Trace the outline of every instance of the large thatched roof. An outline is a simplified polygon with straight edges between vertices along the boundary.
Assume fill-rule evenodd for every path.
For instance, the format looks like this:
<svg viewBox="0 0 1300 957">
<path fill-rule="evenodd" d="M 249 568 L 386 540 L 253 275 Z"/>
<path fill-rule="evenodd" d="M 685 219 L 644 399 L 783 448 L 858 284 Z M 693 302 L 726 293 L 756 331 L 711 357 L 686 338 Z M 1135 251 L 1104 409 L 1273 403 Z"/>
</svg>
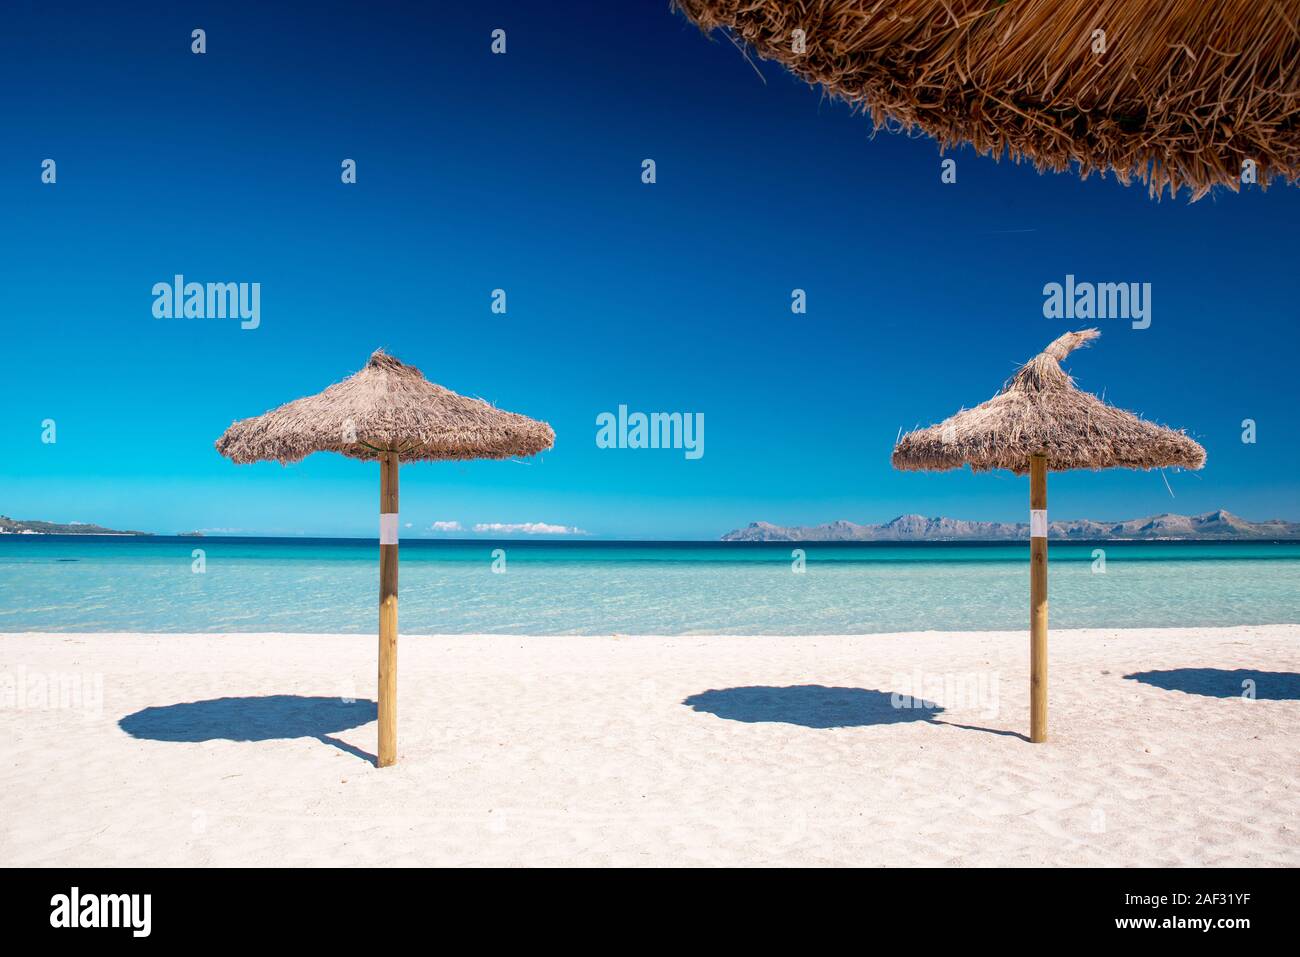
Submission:
<svg viewBox="0 0 1300 957">
<path fill-rule="evenodd" d="M 905 470 L 946 470 L 969 464 L 974 471 L 1008 469 L 1019 474 L 1028 471 L 1030 454 L 1042 451 L 1048 455 L 1048 468 L 1056 471 L 1118 467 L 1147 469 L 1172 465 L 1198 470 L 1205 462 L 1205 449 L 1182 432 L 1152 424 L 1078 389 L 1058 364 L 1073 350 L 1101 335 L 1095 328 L 1063 334 L 1013 375 L 996 396 L 972 409 L 963 410 L 940 423 L 905 434 L 893 449 L 893 467 Z"/>
<path fill-rule="evenodd" d="M 1083 175 L 1111 169 L 1126 184 L 1134 177 L 1148 183 L 1153 195 L 1187 185 L 1196 198 L 1218 183 L 1237 190 L 1244 160 L 1254 160 L 1260 182 L 1300 177 L 1300 2 L 1296 0 L 674 0 L 703 31 L 722 28 L 767 59 L 780 61 L 799 77 L 870 112 L 877 128 L 890 124 L 923 130 L 946 147 L 970 142 L 980 153 L 1032 160 L 1039 169 L 1064 170 L 1076 161 Z M 794 30 L 804 30 L 805 52 L 794 52 Z M 1096 52 L 1098 30 L 1104 31 L 1104 52 Z"/>
<path fill-rule="evenodd" d="M 330 451 L 365 460 L 377 459 L 380 451 L 398 451 L 402 460 L 495 459 L 529 455 L 551 448 L 555 434 L 548 424 L 495 408 L 482 400 L 467 398 L 425 379 L 420 370 L 378 350 L 360 371 L 316 395 L 298 399 L 258 416 L 233 423 L 215 444 L 218 451 L 239 464 L 269 459 L 293 463 L 316 451 Z"/>
</svg>

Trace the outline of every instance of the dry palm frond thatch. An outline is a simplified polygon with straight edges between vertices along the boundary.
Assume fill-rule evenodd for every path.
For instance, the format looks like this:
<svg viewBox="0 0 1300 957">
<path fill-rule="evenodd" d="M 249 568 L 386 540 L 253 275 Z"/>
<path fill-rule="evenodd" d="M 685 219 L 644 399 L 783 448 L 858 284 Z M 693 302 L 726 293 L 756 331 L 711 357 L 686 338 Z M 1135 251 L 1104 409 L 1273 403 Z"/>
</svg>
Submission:
<svg viewBox="0 0 1300 957">
<path fill-rule="evenodd" d="M 1254 162 L 1259 183 L 1300 177 L 1300 0 L 845 0 L 674 0 L 703 31 L 724 28 L 763 57 L 779 61 L 803 79 L 871 113 L 877 129 L 891 123 L 925 131 L 945 148 L 968 142 L 981 153 L 1030 160 L 1040 169 L 1062 170 L 1077 162 L 1083 175 L 1111 169 L 1122 182 L 1145 181 L 1154 195 L 1188 186 L 1196 199 L 1216 184 L 1238 189 L 1245 161 Z M 803 31 L 803 52 L 796 52 L 795 30 Z"/>
<path fill-rule="evenodd" d="M 1174 465 L 1198 470 L 1205 462 L 1205 450 L 1184 433 L 1153 424 L 1079 390 L 1058 364 L 1073 350 L 1101 335 L 1095 328 L 1063 334 L 1013 375 L 997 395 L 972 409 L 960 411 L 941 423 L 903 435 L 893 450 L 892 464 L 900 470 L 946 470 L 969 464 L 974 471 L 1008 469 L 1019 474 L 1029 471 L 1031 454 L 1045 453 L 1050 470 L 1121 468 L 1147 469 Z"/>
<path fill-rule="evenodd" d="M 258 416 L 233 423 L 216 442 L 217 451 L 240 464 L 269 459 L 293 463 L 316 451 L 331 451 L 362 460 L 378 460 L 383 452 L 398 452 L 402 461 L 492 459 L 531 455 L 552 447 L 555 435 L 548 424 L 495 408 L 482 400 L 467 398 L 426 380 L 421 372 L 378 349 L 360 371 L 316 395 L 298 399 Z"/>
</svg>

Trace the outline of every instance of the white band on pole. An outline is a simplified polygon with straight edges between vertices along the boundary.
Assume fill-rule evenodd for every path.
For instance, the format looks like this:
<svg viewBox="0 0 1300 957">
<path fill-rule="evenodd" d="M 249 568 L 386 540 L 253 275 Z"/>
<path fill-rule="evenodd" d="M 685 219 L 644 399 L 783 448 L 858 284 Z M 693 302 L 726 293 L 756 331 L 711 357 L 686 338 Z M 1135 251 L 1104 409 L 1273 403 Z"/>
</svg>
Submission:
<svg viewBox="0 0 1300 957">
<path fill-rule="evenodd" d="M 398 544 L 398 513 L 380 513 L 380 545 L 394 545 Z"/>
<path fill-rule="evenodd" d="M 1030 516 L 1030 531 L 1031 537 L 1039 537 L 1046 538 L 1048 529 L 1047 516 L 1047 511 L 1044 509 L 1031 509 Z"/>
</svg>

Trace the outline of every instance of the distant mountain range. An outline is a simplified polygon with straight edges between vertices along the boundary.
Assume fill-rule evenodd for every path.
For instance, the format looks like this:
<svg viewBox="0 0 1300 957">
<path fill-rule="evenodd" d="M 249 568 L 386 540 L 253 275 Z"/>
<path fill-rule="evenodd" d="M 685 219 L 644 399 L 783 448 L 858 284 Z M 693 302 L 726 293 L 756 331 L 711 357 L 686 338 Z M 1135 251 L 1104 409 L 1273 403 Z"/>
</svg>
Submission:
<svg viewBox="0 0 1300 957">
<path fill-rule="evenodd" d="M 1028 523 L 985 522 L 905 514 L 882 524 L 860 524 L 841 520 L 814 526 L 782 526 L 760 521 L 727 533 L 720 540 L 733 542 L 1014 541 L 1029 538 Z M 1222 509 L 1189 516 L 1166 513 L 1144 518 L 1113 522 L 1086 519 L 1049 522 L 1049 538 L 1085 541 L 1114 540 L 1241 540 L 1300 539 L 1300 523 L 1276 519 L 1251 522 Z M 115 530 L 94 524 L 17 520 L 0 515 L 0 535 L 19 534 L 148 536 L 153 533 L 128 530 Z M 190 537 L 203 533 L 189 532 Z"/>
<path fill-rule="evenodd" d="M 802 541 L 815 542 L 852 541 L 995 541 L 1028 539 L 1029 523 L 983 522 L 911 514 L 900 516 L 882 524 L 858 524 L 846 521 L 837 521 L 815 526 L 781 526 L 763 522 L 751 523 L 748 527 L 731 531 L 722 536 L 722 541 Z M 1049 522 L 1049 539 L 1084 540 L 1157 540 L 1196 539 L 1219 540 L 1300 539 L 1300 523 L 1277 520 L 1250 522 L 1222 509 L 1191 516 L 1165 514 L 1116 522 L 1098 521 L 1087 519 Z"/>
<path fill-rule="evenodd" d="M 105 535 L 144 536 L 152 533 L 134 531 L 119 531 L 93 524 L 77 523 L 65 524 L 31 520 L 16 520 L 0 515 L 0 534 L 22 534 Z"/>
</svg>

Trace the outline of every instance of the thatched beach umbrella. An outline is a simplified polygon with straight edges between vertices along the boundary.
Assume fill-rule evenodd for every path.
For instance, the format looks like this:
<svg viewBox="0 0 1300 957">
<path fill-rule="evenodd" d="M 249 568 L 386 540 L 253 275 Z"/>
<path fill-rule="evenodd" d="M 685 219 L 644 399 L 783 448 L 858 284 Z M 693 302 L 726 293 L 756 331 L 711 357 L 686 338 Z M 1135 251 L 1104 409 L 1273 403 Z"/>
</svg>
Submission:
<svg viewBox="0 0 1300 957">
<path fill-rule="evenodd" d="M 361 371 L 313 396 L 298 399 L 258 416 L 233 423 L 216 442 L 217 451 L 239 464 L 272 459 L 287 465 L 318 451 L 333 451 L 359 460 L 380 462 L 380 565 L 378 707 L 378 766 L 392 765 L 396 758 L 396 669 L 398 553 L 398 461 L 499 459 L 536 454 L 553 446 L 554 433 L 548 424 L 497 409 L 482 400 L 463 397 L 425 379 L 419 370 L 377 350 Z"/>
<path fill-rule="evenodd" d="M 905 434 L 893 449 L 892 464 L 902 470 L 945 470 L 970 465 L 974 472 L 1005 468 L 1017 474 L 1030 473 L 1031 604 L 1031 742 L 1046 741 L 1047 630 L 1048 626 L 1046 476 L 1048 470 L 1125 468 L 1144 469 L 1172 466 L 1199 469 L 1205 462 L 1205 450 L 1184 433 L 1152 424 L 1078 389 L 1058 364 L 1072 351 L 1101 335 L 1096 328 L 1063 334 L 1013 375 L 996 396 L 970 410 L 963 410 L 940 423 Z"/>
<path fill-rule="evenodd" d="M 1076 162 L 1082 175 L 1111 169 L 1125 184 L 1134 178 L 1147 182 L 1153 195 L 1187 185 L 1197 198 L 1218 183 L 1237 190 L 1248 160 L 1261 185 L 1278 176 L 1294 181 L 1300 173 L 1300 8 L 1296 3 L 1246 0 L 892 0 L 674 0 L 703 31 L 721 28 L 765 58 L 779 61 L 800 78 L 870 113 L 876 126 L 897 125 L 932 135 L 945 148 L 968 142 L 981 154 L 1008 155 L 1060 172 Z"/>
</svg>

